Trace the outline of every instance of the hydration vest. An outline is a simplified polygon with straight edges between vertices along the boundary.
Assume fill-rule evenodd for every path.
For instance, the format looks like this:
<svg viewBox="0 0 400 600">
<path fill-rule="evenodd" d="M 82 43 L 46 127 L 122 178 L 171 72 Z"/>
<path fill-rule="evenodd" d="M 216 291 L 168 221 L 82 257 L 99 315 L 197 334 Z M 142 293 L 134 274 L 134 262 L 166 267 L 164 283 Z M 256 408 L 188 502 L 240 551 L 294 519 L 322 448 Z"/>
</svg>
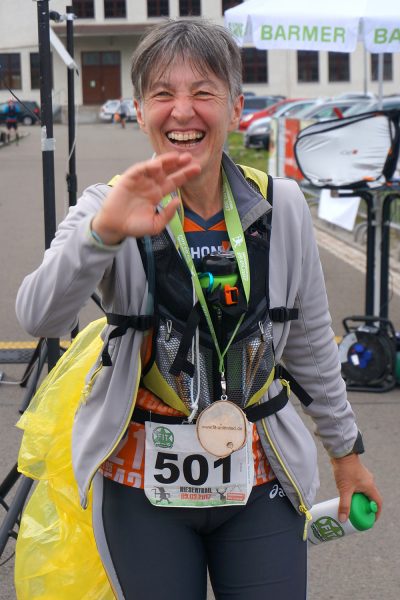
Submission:
<svg viewBox="0 0 400 600">
<path fill-rule="evenodd" d="M 154 310 L 151 355 L 142 373 L 142 385 L 155 394 L 167 404 L 187 415 L 193 396 L 199 394 L 199 412 L 221 397 L 221 381 L 218 366 L 218 358 L 208 326 L 199 302 L 193 303 L 193 288 L 189 269 L 177 250 L 169 232 L 165 230 L 156 236 L 138 241 L 139 248 L 149 284 L 149 289 L 154 291 Z M 254 405 L 266 392 L 275 377 L 289 378 L 289 374 L 280 367 L 276 370 L 272 322 L 284 322 L 298 317 L 298 310 L 284 307 L 270 307 L 269 288 L 269 254 L 272 214 L 270 209 L 244 232 L 250 267 L 250 298 L 247 306 L 239 276 L 238 285 L 239 302 L 232 306 L 223 306 L 215 296 L 208 299 L 209 310 L 221 350 L 226 347 L 242 313 L 246 314 L 225 356 L 225 365 L 226 392 L 228 399 L 245 409 Z M 273 205 L 273 179 L 262 172 L 249 167 L 238 166 L 249 185 Z M 275 403 L 269 401 L 260 415 L 257 407 L 252 407 L 252 413 L 246 415 L 251 420 L 257 420 L 282 408 L 287 403 L 288 391 L 284 388 Z M 124 328 L 124 318 L 117 315 L 107 315 L 109 323 Z M 133 419 L 148 420 L 137 407 Z M 146 324 L 136 321 L 136 328 L 144 328 Z M 115 335 L 123 335 L 116 328 Z"/>
</svg>

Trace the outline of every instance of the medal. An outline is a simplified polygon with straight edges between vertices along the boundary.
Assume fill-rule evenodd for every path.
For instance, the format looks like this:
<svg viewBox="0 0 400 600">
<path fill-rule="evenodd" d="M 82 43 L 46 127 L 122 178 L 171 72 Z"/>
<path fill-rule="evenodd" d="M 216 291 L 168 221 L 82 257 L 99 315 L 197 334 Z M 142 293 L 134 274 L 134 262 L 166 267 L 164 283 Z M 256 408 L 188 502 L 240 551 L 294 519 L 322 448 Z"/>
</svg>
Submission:
<svg viewBox="0 0 400 600">
<path fill-rule="evenodd" d="M 240 407 L 227 399 L 225 374 L 221 372 L 221 387 L 222 391 L 221 400 L 217 401 L 213 403 L 201 412 L 197 419 L 196 426 L 196 431 L 199 442 L 206 451 L 216 456 L 223 458 L 242 448 L 245 445 L 247 436 L 247 419 Z"/>
<path fill-rule="evenodd" d="M 243 411 L 235 404 L 227 400 L 220 400 L 212 404 L 202 411 L 199 416 L 196 423 L 196 430 L 198 439 L 202 447 L 209 453 L 222 458 L 228 456 L 245 445 L 247 433 L 247 420 Z"/>
</svg>

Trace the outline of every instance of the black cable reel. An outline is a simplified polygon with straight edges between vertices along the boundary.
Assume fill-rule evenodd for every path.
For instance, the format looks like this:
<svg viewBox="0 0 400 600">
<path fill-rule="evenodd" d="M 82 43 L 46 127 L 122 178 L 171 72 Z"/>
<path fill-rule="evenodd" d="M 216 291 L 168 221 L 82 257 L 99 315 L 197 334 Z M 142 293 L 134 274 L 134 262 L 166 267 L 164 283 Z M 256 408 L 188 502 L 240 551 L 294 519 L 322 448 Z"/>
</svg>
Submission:
<svg viewBox="0 0 400 600">
<path fill-rule="evenodd" d="M 342 320 L 346 332 L 339 346 L 339 356 L 341 361 L 342 373 L 348 390 L 376 392 L 388 391 L 396 386 L 396 335 L 394 327 L 390 320 L 375 316 L 351 316 Z"/>
</svg>

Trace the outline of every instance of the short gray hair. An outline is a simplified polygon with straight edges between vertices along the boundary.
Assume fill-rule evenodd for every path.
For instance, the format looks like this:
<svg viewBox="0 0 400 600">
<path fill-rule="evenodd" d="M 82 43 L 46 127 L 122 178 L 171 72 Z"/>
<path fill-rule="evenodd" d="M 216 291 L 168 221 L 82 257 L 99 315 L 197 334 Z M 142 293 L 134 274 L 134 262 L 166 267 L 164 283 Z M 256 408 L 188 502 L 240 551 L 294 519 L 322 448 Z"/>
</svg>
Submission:
<svg viewBox="0 0 400 600">
<path fill-rule="evenodd" d="M 229 30 L 205 19 L 201 19 L 168 20 L 156 26 L 144 37 L 135 50 L 132 59 L 131 74 L 135 98 L 141 102 L 149 84 L 151 78 L 164 70 L 178 59 L 190 62 L 199 73 L 203 74 L 207 71 L 211 71 L 222 81 L 227 85 L 232 102 L 242 91 L 242 64 L 240 51 Z"/>
</svg>

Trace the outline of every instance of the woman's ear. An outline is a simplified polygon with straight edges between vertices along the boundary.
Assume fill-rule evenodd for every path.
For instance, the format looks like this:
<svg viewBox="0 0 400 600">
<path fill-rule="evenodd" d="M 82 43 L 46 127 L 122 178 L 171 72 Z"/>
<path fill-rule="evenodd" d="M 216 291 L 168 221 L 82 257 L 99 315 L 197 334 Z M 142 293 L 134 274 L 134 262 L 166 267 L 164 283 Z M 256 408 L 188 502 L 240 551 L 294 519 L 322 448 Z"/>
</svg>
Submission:
<svg viewBox="0 0 400 600">
<path fill-rule="evenodd" d="M 229 131 L 234 131 L 239 127 L 239 123 L 241 118 L 244 102 L 244 97 L 241 93 L 233 102 L 232 110 L 231 119 L 229 127 Z"/>
<path fill-rule="evenodd" d="M 145 125 L 143 112 L 141 102 L 140 104 L 138 100 L 134 99 L 134 105 L 136 110 L 137 118 L 137 122 L 142 130 L 146 133 L 146 129 Z"/>
</svg>

